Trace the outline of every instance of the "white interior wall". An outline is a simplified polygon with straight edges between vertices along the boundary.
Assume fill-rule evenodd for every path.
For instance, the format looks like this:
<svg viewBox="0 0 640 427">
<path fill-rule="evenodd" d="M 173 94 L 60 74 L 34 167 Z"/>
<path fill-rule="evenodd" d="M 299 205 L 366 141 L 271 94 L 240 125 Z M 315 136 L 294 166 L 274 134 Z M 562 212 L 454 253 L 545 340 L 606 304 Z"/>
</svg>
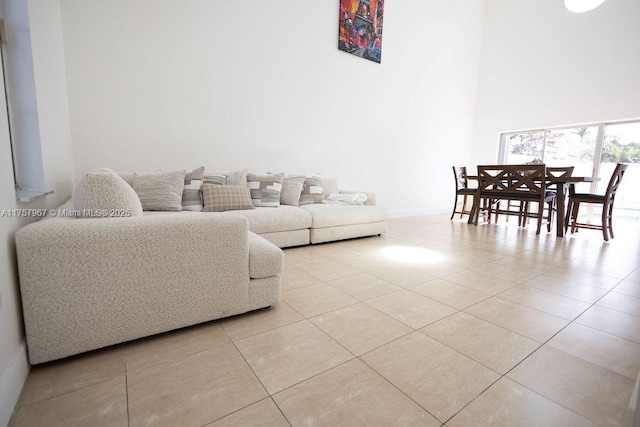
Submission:
<svg viewBox="0 0 640 427">
<path fill-rule="evenodd" d="M 640 15 L 640 0 L 609 0 L 593 11 L 577 14 L 567 11 L 561 0 L 487 0 L 486 5 L 485 24 L 476 109 L 476 120 L 471 164 L 494 163 L 498 158 L 499 132 L 576 124 L 640 117 Z"/>
<path fill-rule="evenodd" d="M 109 167 L 119 170 L 189 169 L 203 165 L 212 170 L 234 170 L 246 167 L 255 172 L 317 173 L 338 177 L 343 188 L 377 191 L 379 203 L 398 215 L 448 211 L 452 187 L 441 183 L 442 174 L 449 178 L 451 164 L 465 163 L 469 158 L 484 1 L 468 0 L 386 2 L 381 65 L 337 50 L 338 1 L 293 3 L 289 1 L 155 0 L 102 1 L 98 0 L 61 0 L 72 136 L 76 178 L 94 167 Z"/>
<path fill-rule="evenodd" d="M 0 210 L 52 208 L 59 205 L 70 197 L 74 174 L 71 147 L 65 69 L 59 4 L 57 0 L 31 0 L 17 1 L 3 0 L 0 4 L 3 13 L 9 2 L 13 8 L 19 6 L 23 12 L 16 23 L 11 16 L 2 15 L 6 21 L 9 33 L 9 43 L 3 47 L 15 54 L 7 56 L 7 64 L 15 57 L 21 57 L 20 61 L 30 65 L 28 82 L 21 75 L 15 79 L 9 75 L 9 90 L 15 84 L 25 84 L 32 116 L 28 122 L 28 132 L 13 133 L 21 144 L 27 136 L 39 135 L 38 147 L 40 166 L 40 177 L 45 188 L 55 190 L 55 194 L 27 203 L 16 203 L 4 92 L 0 98 Z M 16 229 L 37 218 L 23 218 L 19 220 L 5 216 L 0 218 L 0 425 L 6 425 L 19 396 L 29 368 L 26 356 L 16 263 L 14 236 Z M 23 119 L 11 117 L 27 127 Z M 12 104 L 12 112 L 19 108 Z M 13 129 L 17 123 L 12 121 Z"/>
</svg>

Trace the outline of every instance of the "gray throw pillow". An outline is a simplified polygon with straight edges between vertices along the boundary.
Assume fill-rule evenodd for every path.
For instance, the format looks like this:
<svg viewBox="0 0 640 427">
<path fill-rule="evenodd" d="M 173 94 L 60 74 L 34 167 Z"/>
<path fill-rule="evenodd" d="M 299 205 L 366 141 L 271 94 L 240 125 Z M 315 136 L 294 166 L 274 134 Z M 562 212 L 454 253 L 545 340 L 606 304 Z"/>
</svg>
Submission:
<svg viewBox="0 0 640 427">
<path fill-rule="evenodd" d="M 142 175 L 134 173 L 132 186 L 140 199 L 143 209 L 149 211 L 182 211 L 182 195 L 184 187 L 185 170 L 170 173 Z"/>
<path fill-rule="evenodd" d="M 225 184 L 228 185 L 236 185 L 247 186 L 247 180 L 248 170 L 244 168 L 243 170 L 226 173 L 227 177 Z"/>
</svg>

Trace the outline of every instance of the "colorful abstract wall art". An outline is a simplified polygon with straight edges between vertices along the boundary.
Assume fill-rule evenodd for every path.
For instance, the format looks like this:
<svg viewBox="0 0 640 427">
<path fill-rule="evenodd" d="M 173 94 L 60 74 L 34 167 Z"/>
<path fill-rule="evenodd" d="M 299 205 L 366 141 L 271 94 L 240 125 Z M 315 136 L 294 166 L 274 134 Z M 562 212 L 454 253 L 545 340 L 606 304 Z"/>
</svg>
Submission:
<svg viewBox="0 0 640 427">
<path fill-rule="evenodd" d="M 340 0 L 339 37 L 339 49 L 351 54 L 380 63 L 381 59 L 384 6 L 384 0 Z"/>
</svg>

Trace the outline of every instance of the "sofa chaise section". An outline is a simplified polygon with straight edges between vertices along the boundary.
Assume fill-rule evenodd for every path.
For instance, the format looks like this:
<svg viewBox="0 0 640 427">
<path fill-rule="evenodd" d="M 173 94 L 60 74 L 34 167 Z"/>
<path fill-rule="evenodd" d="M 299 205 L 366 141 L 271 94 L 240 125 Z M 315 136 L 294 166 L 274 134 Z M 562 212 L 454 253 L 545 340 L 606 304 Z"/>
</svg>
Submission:
<svg viewBox="0 0 640 427">
<path fill-rule="evenodd" d="M 309 229 L 312 224 L 312 218 L 310 214 L 304 210 L 294 206 L 282 205 L 276 208 L 272 207 L 258 207 L 252 210 L 234 211 L 248 219 L 250 231 L 259 235 L 281 248 L 294 246 L 307 245 L 310 243 L 309 234 Z"/>
<path fill-rule="evenodd" d="M 386 223 L 387 214 L 385 209 L 373 205 L 355 206 L 348 206 L 332 204 L 311 204 L 300 207 L 312 216 L 312 224 L 310 230 L 310 243 L 314 244 L 347 239 L 365 236 L 378 235 L 382 234 L 386 232 Z"/>
<path fill-rule="evenodd" d="M 283 251 L 263 239 L 249 233 L 247 220 L 238 214 L 226 213 L 201 215 L 184 213 L 180 215 L 98 219 L 46 219 L 17 230 L 16 240 L 23 311 L 30 362 L 36 364 L 107 346 L 276 304 L 280 299 L 280 274 L 283 262 Z"/>
</svg>

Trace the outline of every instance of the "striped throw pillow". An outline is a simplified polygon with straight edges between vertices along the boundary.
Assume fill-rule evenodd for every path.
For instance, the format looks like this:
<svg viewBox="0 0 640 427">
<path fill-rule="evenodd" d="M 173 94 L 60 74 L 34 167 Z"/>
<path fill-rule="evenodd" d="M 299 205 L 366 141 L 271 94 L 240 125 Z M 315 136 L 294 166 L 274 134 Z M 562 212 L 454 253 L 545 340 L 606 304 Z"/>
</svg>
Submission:
<svg viewBox="0 0 640 427">
<path fill-rule="evenodd" d="M 316 176 L 306 178 L 300 198 L 299 205 L 304 205 L 308 204 L 321 203 L 324 198 L 323 182 L 321 177 Z"/>
<path fill-rule="evenodd" d="M 204 176 L 204 167 L 200 167 L 185 175 L 184 185 L 184 189 L 182 197 L 182 209 L 189 211 L 203 211 L 202 191 L 202 187 Z"/>
<path fill-rule="evenodd" d="M 248 186 L 251 191 L 251 196 L 254 206 L 259 207 L 276 207 L 280 206 L 280 196 L 284 175 L 283 173 L 275 174 L 268 174 L 260 175 L 251 173 L 247 175 L 247 180 Z"/>
<path fill-rule="evenodd" d="M 215 173 L 205 172 L 204 175 L 204 183 L 219 185 L 226 185 L 227 175 L 222 173 Z"/>
</svg>

